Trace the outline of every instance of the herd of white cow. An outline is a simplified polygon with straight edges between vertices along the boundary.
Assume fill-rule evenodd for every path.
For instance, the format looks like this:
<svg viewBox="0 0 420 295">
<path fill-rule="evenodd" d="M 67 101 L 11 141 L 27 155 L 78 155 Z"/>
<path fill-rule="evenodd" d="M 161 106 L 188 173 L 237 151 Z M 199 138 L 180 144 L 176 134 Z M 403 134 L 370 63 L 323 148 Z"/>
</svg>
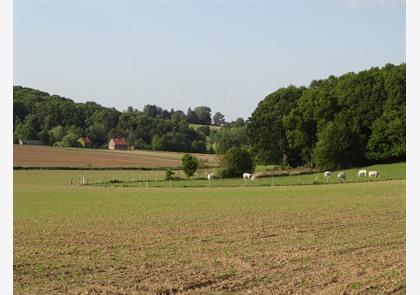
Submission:
<svg viewBox="0 0 420 295">
<path fill-rule="evenodd" d="M 249 179 L 253 181 L 255 181 L 257 178 L 258 177 L 257 174 L 253 173 L 243 173 L 243 178 L 244 180 Z M 211 181 L 217 176 L 213 173 L 209 173 L 207 177 L 209 181 Z"/>
<path fill-rule="evenodd" d="M 358 177 L 367 177 L 367 175 L 370 179 L 372 177 L 376 178 L 380 176 L 379 171 L 375 171 L 359 170 L 357 174 Z M 258 178 L 257 174 L 253 173 L 243 173 L 243 179 L 245 180 L 249 179 L 253 181 L 254 181 Z M 345 172 L 339 172 L 337 175 L 338 179 L 342 181 L 346 180 L 346 176 Z M 324 174 L 325 179 L 330 179 L 332 174 L 330 171 L 325 171 Z M 209 181 L 211 181 L 217 176 L 213 173 L 209 173 L 207 177 Z"/>
<path fill-rule="evenodd" d="M 367 175 L 370 179 L 372 177 L 376 178 L 380 176 L 379 172 L 377 171 L 371 171 L 363 170 L 359 170 L 357 174 L 358 177 L 367 177 Z M 339 172 L 337 175 L 338 179 L 342 180 L 346 180 L 346 176 L 345 172 Z M 326 171 L 324 172 L 324 176 L 326 179 L 330 179 L 332 174 L 330 171 Z"/>
</svg>

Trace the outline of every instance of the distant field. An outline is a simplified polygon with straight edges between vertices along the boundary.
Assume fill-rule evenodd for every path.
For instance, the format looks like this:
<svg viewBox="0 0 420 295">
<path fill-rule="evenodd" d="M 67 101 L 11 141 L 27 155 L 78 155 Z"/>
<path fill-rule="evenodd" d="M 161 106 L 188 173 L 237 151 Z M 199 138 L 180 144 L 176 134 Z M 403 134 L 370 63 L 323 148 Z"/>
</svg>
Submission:
<svg viewBox="0 0 420 295">
<path fill-rule="evenodd" d="M 210 130 L 217 131 L 221 129 L 223 127 L 219 126 L 211 125 L 191 124 L 190 122 L 189 126 L 193 128 L 195 130 L 197 130 L 199 127 L 208 126 Z M 206 136 L 206 148 L 209 149 L 210 149 L 211 146 L 214 149 L 216 149 L 217 145 L 216 143 L 211 144 L 209 136 Z"/>
<path fill-rule="evenodd" d="M 14 145 L 14 166 L 33 167 L 76 167 L 111 168 L 115 167 L 148 168 L 175 167 L 180 167 L 183 153 L 147 151 L 140 150 L 130 151 L 118 151 L 94 149 L 63 148 L 59 147 L 19 145 Z M 217 157 L 213 155 L 199 154 L 195 155 L 202 159 L 206 159 L 210 165 L 217 165 Z"/>
<path fill-rule="evenodd" d="M 211 130 L 220 130 L 221 128 L 221 126 L 209 125 L 193 124 L 190 123 L 189 126 L 193 128 L 195 130 L 196 130 L 200 127 L 204 126 L 208 126 L 210 129 Z"/>
<path fill-rule="evenodd" d="M 14 173 L 14 294 L 280 294 L 405 294 L 405 180 L 380 181 L 334 185 L 315 185 L 272 187 L 243 187 L 163 188 L 70 186 L 68 179 L 87 172 L 87 177 L 109 177 L 116 173 L 128 178 L 133 176 L 132 171 L 75 171 L 21 170 Z M 163 177 L 162 172 L 145 171 L 141 177 Z M 394 173 L 401 168 L 387 167 Z"/>
</svg>

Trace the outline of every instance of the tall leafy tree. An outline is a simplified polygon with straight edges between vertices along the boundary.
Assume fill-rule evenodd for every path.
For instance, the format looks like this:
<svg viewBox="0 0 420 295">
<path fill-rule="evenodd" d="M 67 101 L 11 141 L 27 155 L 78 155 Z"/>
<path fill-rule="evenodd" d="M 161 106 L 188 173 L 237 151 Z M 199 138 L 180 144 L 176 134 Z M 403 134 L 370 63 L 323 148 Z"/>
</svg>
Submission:
<svg viewBox="0 0 420 295">
<path fill-rule="evenodd" d="M 290 113 L 292 109 L 296 107 L 297 102 L 305 88 L 301 87 L 290 86 L 286 88 L 282 88 L 269 95 L 262 101 L 258 105 L 256 109 L 252 114 L 247 127 L 247 132 L 250 142 L 258 156 L 259 161 L 266 163 L 288 163 L 288 157 L 291 151 L 287 140 L 287 131 L 284 122 L 285 117 Z"/>
<path fill-rule="evenodd" d="M 187 111 L 186 118 L 187 122 L 193 124 L 198 124 L 199 122 L 198 115 L 190 108 L 189 107 Z"/>
<path fill-rule="evenodd" d="M 225 125 L 225 118 L 223 114 L 219 112 L 216 112 L 214 116 L 213 117 L 213 124 L 219 126 L 223 125 L 224 123 Z"/>
<path fill-rule="evenodd" d="M 198 124 L 211 125 L 211 110 L 209 107 L 205 106 L 199 106 L 194 108 L 194 112 L 197 116 L 197 122 Z"/>
<path fill-rule="evenodd" d="M 343 113 L 339 113 L 333 121 L 329 122 L 319 131 L 318 136 L 319 139 L 314 151 L 314 160 L 317 167 L 321 169 L 338 169 L 360 164 L 362 162 L 363 156 L 362 150 L 364 147 L 360 145 L 359 134 L 360 130 L 353 118 L 349 114 Z"/>
</svg>

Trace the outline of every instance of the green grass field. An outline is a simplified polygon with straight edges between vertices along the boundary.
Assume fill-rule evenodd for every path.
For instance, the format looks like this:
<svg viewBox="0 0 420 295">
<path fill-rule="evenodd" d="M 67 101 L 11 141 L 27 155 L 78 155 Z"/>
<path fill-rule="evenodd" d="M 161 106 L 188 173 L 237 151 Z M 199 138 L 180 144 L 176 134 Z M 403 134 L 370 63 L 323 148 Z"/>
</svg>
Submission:
<svg viewBox="0 0 420 295">
<path fill-rule="evenodd" d="M 193 128 L 193 129 L 197 131 L 199 127 L 208 126 L 211 131 L 220 131 L 222 127 L 220 126 L 210 125 L 192 124 L 190 122 L 189 126 Z M 213 147 L 213 149 L 216 149 L 217 145 L 216 143 L 212 144 L 211 144 L 209 136 L 206 136 L 206 148 L 209 149 L 211 148 L 209 147 Z"/>
<path fill-rule="evenodd" d="M 405 294 L 405 180 L 391 180 L 405 177 L 405 164 L 376 166 L 386 180 L 335 185 L 305 185 L 265 187 L 240 187 L 164 188 L 82 186 L 70 186 L 69 179 L 81 177 L 102 178 L 117 176 L 131 178 L 134 171 L 14 171 L 14 285 L 16 294 L 260 294 Z M 284 177 L 285 183 L 296 184 L 297 180 L 311 182 L 315 175 Z M 163 174 L 142 171 L 143 177 L 162 178 Z"/>
<path fill-rule="evenodd" d="M 209 130 L 220 130 L 222 127 L 221 126 L 209 125 L 195 124 L 191 124 L 190 122 L 189 126 L 193 128 L 195 130 L 196 130 L 200 127 L 207 126 L 211 129 Z"/>
<path fill-rule="evenodd" d="M 334 171 L 330 179 L 325 179 L 323 173 L 317 173 L 298 175 L 267 177 L 261 177 L 255 181 L 247 180 L 243 180 L 241 177 L 237 178 L 216 178 L 210 183 L 207 178 L 208 172 L 217 170 L 215 169 L 206 169 L 198 171 L 194 177 L 187 179 L 182 171 L 175 169 L 175 174 L 176 180 L 170 181 L 164 180 L 164 171 L 134 171 L 121 173 L 121 171 L 105 172 L 100 174 L 80 172 L 72 173 L 64 173 L 63 176 L 67 174 L 68 181 L 72 178 L 80 182 L 80 178 L 84 176 L 90 183 L 95 183 L 100 186 L 106 185 L 111 186 L 136 187 L 220 187 L 261 186 L 309 185 L 320 184 L 328 184 L 381 181 L 401 179 L 405 179 L 405 163 L 390 164 L 376 165 L 363 168 L 379 171 L 381 176 L 379 178 L 357 177 L 357 172 L 361 169 L 355 169 L 339 170 L 345 172 L 347 176 L 346 181 L 340 181 L 337 177 L 338 171 Z M 118 183 L 110 183 L 111 180 L 118 180 Z"/>
</svg>

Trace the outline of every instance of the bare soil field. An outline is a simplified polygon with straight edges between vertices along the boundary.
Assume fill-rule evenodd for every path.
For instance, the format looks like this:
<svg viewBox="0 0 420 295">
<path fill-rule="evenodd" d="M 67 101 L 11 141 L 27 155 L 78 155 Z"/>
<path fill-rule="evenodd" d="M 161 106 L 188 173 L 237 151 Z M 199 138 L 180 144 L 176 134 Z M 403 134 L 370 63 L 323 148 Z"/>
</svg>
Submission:
<svg viewBox="0 0 420 295">
<path fill-rule="evenodd" d="M 73 170 L 56 175 L 54 171 L 14 171 L 14 285 L 16 294 L 405 294 L 405 180 L 397 180 L 317 186 L 206 188 L 110 188 L 87 186 L 69 186 L 67 180 Z"/>
<path fill-rule="evenodd" d="M 75 167 L 110 168 L 118 167 L 125 168 L 145 168 L 180 167 L 183 153 L 169 152 L 141 151 L 123 151 L 107 150 L 89 149 L 67 148 L 43 146 L 14 145 L 14 166 L 25 167 Z M 198 158 L 207 160 L 210 165 L 217 166 L 217 156 L 202 154 L 195 154 Z"/>
</svg>

